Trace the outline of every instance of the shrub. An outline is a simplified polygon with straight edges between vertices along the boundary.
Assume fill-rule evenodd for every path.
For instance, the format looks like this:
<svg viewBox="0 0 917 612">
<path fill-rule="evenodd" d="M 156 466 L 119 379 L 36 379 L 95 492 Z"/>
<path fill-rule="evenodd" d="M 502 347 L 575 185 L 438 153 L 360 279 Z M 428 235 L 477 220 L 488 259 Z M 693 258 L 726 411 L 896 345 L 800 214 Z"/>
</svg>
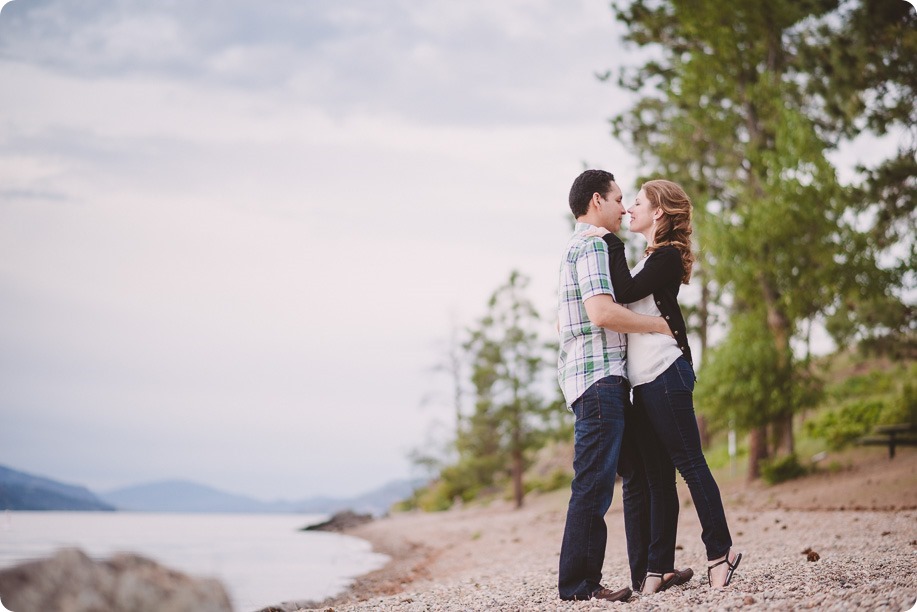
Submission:
<svg viewBox="0 0 917 612">
<path fill-rule="evenodd" d="M 794 454 L 790 454 L 779 458 L 763 461 L 760 467 L 762 479 L 769 484 L 775 484 L 800 477 L 806 474 L 808 470 L 799 462 L 798 457 Z"/>
<path fill-rule="evenodd" d="M 832 450 L 839 450 L 867 433 L 878 423 L 883 412 L 888 409 L 886 402 L 879 400 L 858 400 L 849 403 L 838 410 L 826 413 L 819 418 L 805 423 L 806 430 L 811 436 L 824 439 Z"/>
<path fill-rule="evenodd" d="M 887 411 L 883 412 L 880 422 L 885 424 L 898 423 L 909 423 L 917 425 L 917 388 L 912 383 L 906 382 L 903 387 L 900 394 L 896 397 Z"/>
<path fill-rule="evenodd" d="M 531 477 L 525 481 L 525 487 L 526 493 L 533 491 L 544 492 L 548 492 L 564 488 L 569 487 L 574 475 L 569 471 L 561 469 L 556 469 L 545 477 L 543 479 Z"/>
<path fill-rule="evenodd" d="M 878 394 L 893 392 L 899 376 L 898 372 L 873 371 L 865 374 L 852 376 L 834 385 L 829 394 L 834 400 L 842 400 L 874 396 Z"/>
<path fill-rule="evenodd" d="M 417 498 L 417 507 L 426 512 L 435 512 L 447 510 L 452 507 L 454 500 L 453 492 L 446 482 L 438 481 L 421 491 Z"/>
</svg>

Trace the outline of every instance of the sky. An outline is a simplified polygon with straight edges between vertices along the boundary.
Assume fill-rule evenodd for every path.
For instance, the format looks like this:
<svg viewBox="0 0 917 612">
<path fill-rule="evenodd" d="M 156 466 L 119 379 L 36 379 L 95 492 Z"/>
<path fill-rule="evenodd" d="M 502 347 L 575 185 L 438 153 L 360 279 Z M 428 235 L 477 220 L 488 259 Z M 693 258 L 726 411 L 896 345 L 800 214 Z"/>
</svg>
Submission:
<svg viewBox="0 0 917 612">
<path fill-rule="evenodd" d="M 625 93 L 595 76 L 637 60 L 624 45 L 607 0 L 466 0 L 285 0 L 85 0 L 0 0 L 0 409 L 0 464 L 99 491 L 166 479 L 185 479 L 265 500 L 356 495 L 395 479 L 418 475 L 407 455 L 430 450 L 432 435 L 450 427 L 449 381 L 435 372 L 454 333 L 483 316 L 489 295 L 516 270 L 531 279 L 528 294 L 543 315 L 543 337 L 551 337 L 559 256 L 571 226 L 566 194 L 573 179 L 587 166 L 614 171 L 628 201 L 635 197 L 636 159 L 611 136 L 608 119 L 632 103 Z"/>
<path fill-rule="evenodd" d="M 607 0 L 468 2 L 393 0 L 275 1 L 13 0 L 0 15 L 0 464 L 100 490 L 177 477 L 266 500 L 356 494 L 416 473 L 407 457 L 412 449 L 428 450 L 430 432 L 449 424 L 448 381 L 434 373 L 454 329 L 466 327 L 484 314 L 487 297 L 516 269 L 531 279 L 529 294 L 545 317 L 545 337 L 550 334 L 558 260 L 569 230 L 567 191 L 585 165 L 612 170 L 628 194 L 636 165 L 610 133 L 607 119 L 627 106 L 623 92 L 595 77 L 627 58 Z"/>
</svg>

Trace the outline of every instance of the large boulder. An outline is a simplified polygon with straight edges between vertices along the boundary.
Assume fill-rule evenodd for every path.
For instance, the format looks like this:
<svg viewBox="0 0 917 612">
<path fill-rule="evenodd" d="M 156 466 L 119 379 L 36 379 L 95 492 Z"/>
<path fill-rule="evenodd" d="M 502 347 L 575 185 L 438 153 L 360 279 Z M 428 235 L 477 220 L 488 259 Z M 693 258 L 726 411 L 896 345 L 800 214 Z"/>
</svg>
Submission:
<svg viewBox="0 0 917 612">
<path fill-rule="evenodd" d="M 162 566 L 152 560 L 132 554 L 118 554 L 105 561 L 94 561 L 79 549 L 64 549 L 47 559 L 29 562 L 0 571 L 0 600 L 6 608 L 15 612 L 224 612 L 232 610 L 229 596 L 221 583 L 213 579 L 197 579 Z"/>
</svg>

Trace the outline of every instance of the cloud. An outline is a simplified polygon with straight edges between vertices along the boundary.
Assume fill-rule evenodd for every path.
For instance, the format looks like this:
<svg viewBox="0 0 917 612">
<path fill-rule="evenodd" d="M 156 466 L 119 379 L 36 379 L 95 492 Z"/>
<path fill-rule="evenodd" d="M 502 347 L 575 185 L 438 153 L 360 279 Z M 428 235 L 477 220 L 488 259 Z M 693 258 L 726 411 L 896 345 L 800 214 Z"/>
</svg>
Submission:
<svg viewBox="0 0 917 612">
<path fill-rule="evenodd" d="M 614 47 L 608 10 L 586 1 L 561 5 L 548 2 L 464 3 L 458 7 L 444 1 L 418 4 L 409 0 L 377 2 L 371 0 L 291 2 L 154 2 L 102 0 L 77 4 L 56 0 L 25 2 L 23 7 L 0 23 L 0 59 L 42 66 L 82 78 L 143 78 L 189 80 L 215 87 L 243 90 L 258 89 L 316 107 L 336 116 L 377 111 L 429 122 L 472 123 L 521 123 L 568 117 L 576 103 L 577 79 L 587 78 L 604 65 L 591 65 Z M 570 32 L 574 28 L 581 38 L 576 49 L 568 46 Z"/>
</svg>

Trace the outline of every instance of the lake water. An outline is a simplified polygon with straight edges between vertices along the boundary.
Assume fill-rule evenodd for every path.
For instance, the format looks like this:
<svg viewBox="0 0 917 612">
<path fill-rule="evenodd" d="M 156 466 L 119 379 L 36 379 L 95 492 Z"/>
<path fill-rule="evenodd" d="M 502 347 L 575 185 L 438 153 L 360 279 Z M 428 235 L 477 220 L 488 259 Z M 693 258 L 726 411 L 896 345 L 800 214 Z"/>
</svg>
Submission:
<svg viewBox="0 0 917 612">
<path fill-rule="evenodd" d="M 323 516 L 280 514 L 176 514 L 109 512 L 7 512 L 0 514 L 0 567 L 8 567 L 25 561 L 49 556 L 60 548 L 77 546 L 92 558 L 103 559 L 117 552 L 136 553 L 193 576 L 216 577 L 227 587 L 237 612 L 253 611 L 285 601 L 321 599 L 344 591 L 355 577 L 382 567 L 389 557 L 373 552 L 368 542 L 334 533 L 299 531 L 302 527 L 322 521 Z"/>
</svg>

